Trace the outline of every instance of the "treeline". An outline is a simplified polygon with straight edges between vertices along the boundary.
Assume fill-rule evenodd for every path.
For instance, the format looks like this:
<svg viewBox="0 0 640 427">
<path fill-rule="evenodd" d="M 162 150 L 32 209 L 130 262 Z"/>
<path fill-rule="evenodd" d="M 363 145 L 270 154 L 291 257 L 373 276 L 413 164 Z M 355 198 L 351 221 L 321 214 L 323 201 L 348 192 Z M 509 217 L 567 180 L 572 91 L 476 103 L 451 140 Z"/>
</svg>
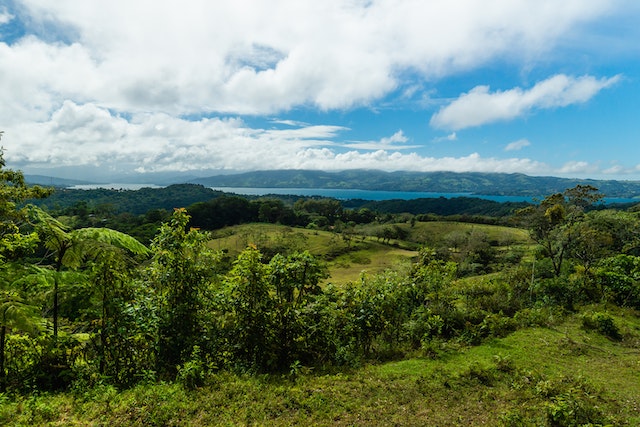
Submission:
<svg viewBox="0 0 640 427">
<path fill-rule="evenodd" d="M 409 200 L 396 199 L 392 200 L 376 201 L 365 201 L 353 200 L 343 203 L 347 207 L 365 208 L 382 213 L 410 213 L 415 215 L 426 214 L 430 214 L 438 216 L 445 216 L 462 215 L 470 217 L 479 216 L 498 218 L 510 216 L 517 210 L 525 207 L 531 205 L 531 203 L 523 202 L 498 202 L 490 200 L 468 197 L 462 197 L 448 198 L 440 197 L 438 198 L 424 198 Z"/>
<path fill-rule="evenodd" d="M 297 200 L 337 200 L 323 197 L 306 197 L 290 195 L 248 196 L 220 192 L 196 184 L 177 184 L 162 188 L 144 188 L 137 190 L 95 189 L 88 190 L 56 189 L 46 200 L 31 200 L 32 203 L 49 210 L 62 211 L 66 209 L 88 209 L 116 214 L 129 213 L 136 215 L 144 214 L 151 210 L 162 209 L 170 211 L 174 208 L 209 202 L 218 197 L 224 196 L 241 198 L 251 202 L 265 199 L 269 201 L 280 200 L 285 206 L 292 207 Z M 356 199 L 338 201 L 344 209 L 358 210 L 365 209 L 383 213 L 395 213 L 432 214 L 440 216 L 458 215 L 500 217 L 508 216 L 516 209 L 523 207 L 527 203 L 509 202 L 499 202 L 471 197 L 462 197 L 448 198 L 440 197 L 409 200 L 397 200 L 375 201 Z"/>
<path fill-rule="evenodd" d="M 39 199 L 29 200 L 29 202 L 46 209 L 56 211 L 61 211 L 71 208 L 77 208 L 102 211 L 114 214 L 129 213 L 135 215 L 145 214 L 149 211 L 159 209 L 171 211 L 175 208 L 188 206 L 194 203 L 211 199 L 224 193 L 207 188 L 201 185 L 189 184 L 178 184 L 159 188 L 146 187 L 136 190 L 110 189 L 101 188 L 85 190 L 58 188 L 46 199 Z"/>
<path fill-rule="evenodd" d="M 187 208 L 191 218 L 191 226 L 212 230 L 232 225 L 254 222 L 276 223 L 284 225 L 320 228 L 334 225 L 338 222 L 359 224 L 373 222 L 378 218 L 376 213 L 367 208 L 357 209 L 345 209 L 338 200 L 327 198 L 299 198 L 292 205 L 288 205 L 280 199 L 266 197 L 252 200 L 239 196 L 224 195 L 208 201 L 196 203 Z"/>
</svg>

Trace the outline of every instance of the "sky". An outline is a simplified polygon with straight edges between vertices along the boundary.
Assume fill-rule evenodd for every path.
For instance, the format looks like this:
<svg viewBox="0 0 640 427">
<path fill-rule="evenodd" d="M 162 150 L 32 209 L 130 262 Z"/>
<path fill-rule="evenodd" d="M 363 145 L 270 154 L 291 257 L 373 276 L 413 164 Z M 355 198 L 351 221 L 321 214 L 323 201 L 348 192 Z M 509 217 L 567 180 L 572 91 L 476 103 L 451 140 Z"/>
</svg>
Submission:
<svg viewBox="0 0 640 427">
<path fill-rule="evenodd" d="M 0 127 L 7 166 L 27 173 L 91 180 L 184 173 L 197 176 L 270 169 L 313 169 L 331 171 L 354 169 L 522 173 L 533 175 L 604 179 L 640 180 L 640 4 L 637 0 L 387 0 L 1 0 L 0 5 Z"/>
</svg>

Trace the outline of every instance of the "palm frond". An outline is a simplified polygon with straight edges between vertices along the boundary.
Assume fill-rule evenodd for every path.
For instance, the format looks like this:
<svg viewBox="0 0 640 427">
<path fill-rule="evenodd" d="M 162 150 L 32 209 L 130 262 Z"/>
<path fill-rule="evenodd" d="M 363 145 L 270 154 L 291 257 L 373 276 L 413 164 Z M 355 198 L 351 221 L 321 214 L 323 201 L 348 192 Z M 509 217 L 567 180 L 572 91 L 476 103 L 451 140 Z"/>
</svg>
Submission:
<svg viewBox="0 0 640 427">
<path fill-rule="evenodd" d="M 133 237 L 121 232 L 112 229 L 89 227 L 72 231 L 70 234 L 71 239 L 79 243 L 82 242 L 88 242 L 111 246 L 125 250 L 135 255 L 146 255 L 150 252 L 148 248 Z"/>
<path fill-rule="evenodd" d="M 0 326 L 19 329 L 23 331 L 32 333 L 37 329 L 39 319 L 37 307 L 27 304 L 16 292 L 6 291 L 0 291 Z"/>
<path fill-rule="evenodd" d="M 43 210 L 33 205 L 27 205 L 26 208 L 29 219 L 36 231 L 43 239 L 48 250 L 60 251 L 62 247 L 66 245 L 68 241 L 68 235 L 69 228 Z"/>
</svg>

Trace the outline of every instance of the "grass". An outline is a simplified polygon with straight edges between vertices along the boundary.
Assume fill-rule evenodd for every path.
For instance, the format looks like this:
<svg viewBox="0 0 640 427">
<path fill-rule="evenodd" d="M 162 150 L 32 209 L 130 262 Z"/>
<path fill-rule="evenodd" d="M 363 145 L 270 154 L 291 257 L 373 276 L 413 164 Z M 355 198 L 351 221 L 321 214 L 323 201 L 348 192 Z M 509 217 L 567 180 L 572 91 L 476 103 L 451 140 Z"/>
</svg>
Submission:
<svg viewBox="0 0 640 427">
<path fill-rule="evenodd" d="M 552 328 L 524 328 L 502 339 L 494 339 L 476 347 L 463 347 L 439 342 L 440 355 L 437 359 L 421 358 L 371 365 L 338 373 L 313 373 L 290 376 L 246 376 L 223 373 L 212 375 L 205 387 L 189 391 L 178 384 L 148 384 L 121 391 L 107 385 L 73 393 L 49 394 L 12 398 L 0 395 L 0 424 L 21 425 L 143 426 L 272 425 L 362 426 L 367 425 L 510 426 L 583 425 L 587 419 L 594 425 L 640 425 L 640 318 L 636 312 L 618 309 L 610 313 L 626 336 L 620 343 L 581 328 L 580 313 L 570 314 Z"/>
<path fill-rule="evenodd" d="M 434 221 L 432 222 L 416 222 L 412 228 L 405 224 L 405 229 L 410 232 L 410 240 L 419 241 L 423 241 L 429 244 L 434 244 L 441 239 L 446 236 L 453 233 L 463 233 L 480 232 L 486 234 L 490 241 L 494 241 L 503 246 L 530 244 L 530 237 L 528 231 L 523 229 L 495 225 L 479 224 L 443 221 Z"/>
<path fill-rule="evenodd" d="M 385 244 L 375 238 L 363 235 L 356 236 L 349 242 L 344 241 L 340 235 L 330 231 L 303 229 L 271 224 L 256 223 L 230 227 L 214 232 L 210 245 L 213 249 L 225 250 L 232 259 L 250 244 L 256 244 L 260 249 L 269 248 L 292 248 L 300 250 L 308 250 L 314 255 L 324 259 L 329 269 L 330 277 L 327 281 L 338 285 L 358 280 L 362 273 L 373 274 L 405 264 L 415 258 L 418 246 L 440 244 L 442 237 L 455 232 L 462 233 L 481 232 L 487 235 L 488 239 L 496 244 L 498 250 L 517 247 L 527 248 L 531 243 L 527 230 L 500 226 L 440 221 L 432 222 L 417 222 L 413 227 L 408 224 L 399 224 L 408 234 L 406 241 L 393 240 Z M 366 233 L 365 227 L 361 232 Z"/>
</svg>

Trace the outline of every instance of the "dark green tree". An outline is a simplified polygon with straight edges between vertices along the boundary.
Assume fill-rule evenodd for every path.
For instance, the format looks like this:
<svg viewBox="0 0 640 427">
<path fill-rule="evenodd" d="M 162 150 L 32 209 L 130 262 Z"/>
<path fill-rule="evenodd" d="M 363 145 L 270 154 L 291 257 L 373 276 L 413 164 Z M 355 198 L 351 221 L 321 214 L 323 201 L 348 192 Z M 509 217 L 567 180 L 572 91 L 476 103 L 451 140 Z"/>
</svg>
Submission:
<svg viewBox="0 0 640 427">
<path fill-rule="evenodd" d="M 559 277 L 562 273 L 562 269 L 572 247 L 580 234 L 580 230 L 577 224 L 583 220 L 587 208 L 601 200 L 603 196 L 596 187 L 579 185 L 562 193 L 556 193 L 545 198 L 537 205 L 528 207 L 519 211 L 519 217 L 523 225 L 530 229 L 532 238 L 539 244 L 543 255 L 552 262 L 554 276 Z"/>
<path fill-rule="evenodd" d="M 237 256 L 232 268 L 226 276 L 225 282 L 226 294 L 226 303 L 229 307 L 229 314 L 227 328 L 227 334 L 235 359 L 241 367 L 251 370 L 266 371 L 272 363 L 273 348 L 268 347 L 274 342 L 273 333 L 273 299 L 270 293 L 270 288 L 267 265 L 262 263 L 262 253 L 254 246 L 250 246 Z"/>
<path fill-rule="evenodd" d="M 275 347 L 277 351 L 275 368 L 279 370 L 288 369 L 294 361 L 307 358 L 310 353 L 317 353 L 320 349 L 312 348 L 311 341 L 307 335 L 307 331 L 315 330 L 312 326 L 313 321 L 302 315 L 306 306 L 314 301 L 314 297 L 321 293 L 320 281 L 328 277 L 327 268 L 307 251 L 300 253 L 295 253 L 286 257 L 277 253 L 268 264 L 268 279 L 272 294 L 275 299 L 274 304 L 275 317 L 274 322 Z"/>
<path fill-rule="evenodd" d="M 205 327 L 204 321 L 215 282 L 220 255 L 206 246 L 210 236 L 198 230 L 188 228 L 189 218 L 185 209 L 176 209 L 168 222 L 162 225 L 158 234 L 152 242 L 151 248 L 153 255 L 152 261 L 146 272 L 146 280 L 156 293 L 159 324 L 158 349 L 158 367 L 161 373 L 170 376 L 175 375 L 178 366 L 189 360 L 195 346 L 203 345 Z"/>
</svg>

